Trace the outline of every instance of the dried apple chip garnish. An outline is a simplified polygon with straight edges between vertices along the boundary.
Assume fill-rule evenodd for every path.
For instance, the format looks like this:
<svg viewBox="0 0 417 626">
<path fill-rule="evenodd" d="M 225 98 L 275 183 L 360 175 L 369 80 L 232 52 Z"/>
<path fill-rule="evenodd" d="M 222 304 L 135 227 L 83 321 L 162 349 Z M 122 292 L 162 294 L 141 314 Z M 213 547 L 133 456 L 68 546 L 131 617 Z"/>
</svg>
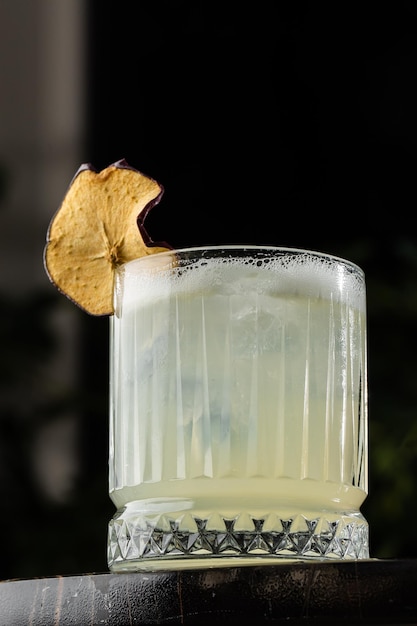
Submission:
<svg viewBox="0 0 417 626">
<path fill-rule="evenodd" d="M 149 236 L 144 226 L 144 221 L 150 209 L 160 201 L 164 190 L 161 185 L 121 160 L 98 172 L 89 164 L 82 164 L 72 180 L 62 203 L 49 225 L 44 253 L 44 265 L 51 282 L 66 296 L 89 314 L 100 316 L 113 314 L 113 289 L 115 270 L 119 265 L 136 258 L 172 249 L 165 244 L 155 244 Z"/>
</svg>

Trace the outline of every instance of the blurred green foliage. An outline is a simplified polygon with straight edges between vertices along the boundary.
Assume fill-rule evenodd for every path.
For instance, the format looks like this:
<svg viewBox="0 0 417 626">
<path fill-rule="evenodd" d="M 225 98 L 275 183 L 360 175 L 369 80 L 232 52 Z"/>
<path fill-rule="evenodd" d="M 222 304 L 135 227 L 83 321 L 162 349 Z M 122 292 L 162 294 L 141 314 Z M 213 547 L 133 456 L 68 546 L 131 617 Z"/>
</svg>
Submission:
<svg viewBox="0 0 417 626">
<path fill-rule="evenodd" d="M 371 556 L 381 558 L 417 557 L 417 549 L 410 540 L 410 522 L 417 514 L 417 364 L 416 360 L 417 296 L 417 243 L 412 237 L 412 232 L 400 234 L 393 232 L 392 237 L 386 239 L 375 237 L 354 241 L 340 250 L 343 255 L 354 260 L 365 269 L 367 290 L 369 418 L 369 496 L 361 509 L 370 524 Z"/>
<path fill-rule="evenodd" d="M 101 380 L 102 392 L 99 399 L 94 396 L 94 384 L 89 391 L 83 391 L 81 377 L 75 387 L 68 385 L 54 386 L 47 379 L 48 366 L 60 345 L 60 337 L 52 320 L 53 313 L 62 305 L 62 295 L 39 292 L 20 299 L 0 296 L 0 340 L 2 347 L 2 358 L 0 362 L 0 476 L 2 487 L 2 514 L 0 518 L 0 533 L 4 539 L 0 564 L 0 578 L 30 577 L 106 570 L 106 543 L 107 523 L 113 511 L 108 495 L 107 474 L 107 436 L 106 379 Z M 76 480 L 66 499 L 57 501 L 47 496 L 42 489 L 35 471 L 35 453 L 36 443 L 44 427 L 60 419 L 70 412 L 79 416 L 79 451 L 76 455 L 80 466 Z M 92 436 L 98 443 L 88 441 Z"/>
</svg>

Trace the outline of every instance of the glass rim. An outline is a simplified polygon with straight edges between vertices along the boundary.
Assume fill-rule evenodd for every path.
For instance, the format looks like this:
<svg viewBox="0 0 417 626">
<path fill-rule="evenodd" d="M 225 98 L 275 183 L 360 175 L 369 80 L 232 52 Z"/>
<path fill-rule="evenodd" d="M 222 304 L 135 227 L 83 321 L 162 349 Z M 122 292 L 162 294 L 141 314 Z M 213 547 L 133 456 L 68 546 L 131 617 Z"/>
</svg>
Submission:
<svg viewBox="0 0 417 626">
<path fill-rule="evenodd" d="M 214 245 L 206 245 L 190 246 L 170 249 L 135 258 L 120 265 L 117 269 L 119 270 L 132 264 L 145 261 L 151 258 L 169 256 L 175 254 L 188 254 L 201 252 L 234 251 L 260 252 L 262 251 L 286 254 L 309 255 L 326 260 L 349 267 L 364 277 L 364 270 L 355 262 L 340 256 L 334 254 L 307 248 L 300 248 L 288 246 L 282 246 L 255 244 L 218 244 Z"/>
</svg>

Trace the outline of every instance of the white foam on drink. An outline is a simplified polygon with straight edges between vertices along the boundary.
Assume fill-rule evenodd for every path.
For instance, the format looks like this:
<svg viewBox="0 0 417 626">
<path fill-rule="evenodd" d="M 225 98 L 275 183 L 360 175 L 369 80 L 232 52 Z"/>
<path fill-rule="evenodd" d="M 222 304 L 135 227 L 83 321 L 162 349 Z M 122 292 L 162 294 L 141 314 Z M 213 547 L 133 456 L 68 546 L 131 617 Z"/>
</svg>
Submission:
<svg viewBox="0 0 417 626">
<path fill-rule="evenodd" d="M 365 283 L 362 271 L 352 263 L 329 255 L 298 250 L 266 248 L 245 248 L 245 254 L 241 255 L 242 248 L 226 247 L 224 256 L 214 255 L 201 257 L 202 249 L 188 249 L 186 262 L 181 261 L 181 252 L 176 251 L 152 255 L 135 260 L 126 264 L 121 271 L 125 282 L 119 280 L 117 289 L 119 298 L 123 293 L 124 304 L 146 305 L 155 300 L 169 296 L 194 293 L 212 293 L 224 295 L 254 293 L 269 295 L 302 295 L 313 298 L 332 299 L 337 302 L 347 302 L 351 307 L 361 310 L 365 310 Z M 176 254 L 180 252 L 179 263 Z"/>
</svg>

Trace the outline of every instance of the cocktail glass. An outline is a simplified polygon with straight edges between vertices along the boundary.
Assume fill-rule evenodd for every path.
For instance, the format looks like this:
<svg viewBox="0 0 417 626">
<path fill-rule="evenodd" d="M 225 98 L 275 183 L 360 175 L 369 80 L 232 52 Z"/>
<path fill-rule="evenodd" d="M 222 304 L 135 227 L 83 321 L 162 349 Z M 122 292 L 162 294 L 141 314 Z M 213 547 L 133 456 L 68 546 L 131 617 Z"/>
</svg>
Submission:
<svg viewBox="0 0 417 626">
<path fill-rule="evenodd" d="M 271 563 L 284 559 L 369 559 L 368 524 L 359 510 L 367 495 L 367 374 L 365 280 L 361 269 L 349 261 L 314 251 L 260 246 L 225 246 L 177 250 L 143 257 L 118 268 L 115 290 L 115 314 L 111 319 L 110 430 L 110 496 L 117 510 L 109 525 L 108 558 L 110 571 L 130 571 Z"/>
</svg>

